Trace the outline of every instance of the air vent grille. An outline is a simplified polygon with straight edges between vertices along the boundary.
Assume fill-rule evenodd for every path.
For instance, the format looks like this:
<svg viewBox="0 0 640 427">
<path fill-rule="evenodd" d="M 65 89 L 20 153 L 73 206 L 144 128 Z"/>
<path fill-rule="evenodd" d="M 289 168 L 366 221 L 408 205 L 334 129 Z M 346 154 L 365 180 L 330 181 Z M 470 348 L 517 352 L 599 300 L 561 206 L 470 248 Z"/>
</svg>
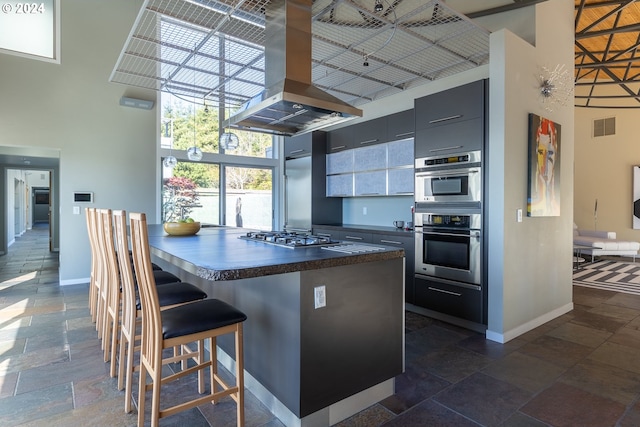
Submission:
<svg viewBox="0 0 640 427">
<path fill-rule="evenodd" d="M 594 120 L 593 125 L 593 137 L 601 137 L 606 136 L 615 135 L 615 126 L 616 124 L 615 117 L 609 117 L 611 118 L 598 119 Z"/>
</svg>

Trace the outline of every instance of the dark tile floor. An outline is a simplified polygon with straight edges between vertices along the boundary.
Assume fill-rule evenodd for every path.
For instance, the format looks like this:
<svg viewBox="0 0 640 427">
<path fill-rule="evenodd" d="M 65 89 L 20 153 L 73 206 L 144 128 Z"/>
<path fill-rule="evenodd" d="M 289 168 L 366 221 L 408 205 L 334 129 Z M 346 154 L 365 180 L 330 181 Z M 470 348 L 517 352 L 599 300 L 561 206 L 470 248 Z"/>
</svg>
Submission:
<svg viewBox="0 0 640 427">
<path fill-rule="evenodd" d="M 407 370 L 397 378 L 395 395 L 340 423 L 339 427 L 414 426 L 640 426 L 640 296 L 575 287 L 573 311 L 503 345 L 485 340 L 482 335 L 412 313 L 407 313 L 406 334 Z M 136 415 L 123 413 L 123 393 L 116 390 L 116 380 L 109 377 L 107 366 L 102 360 L 99 342 L 87 308 L 87 285 L 58 286 L 58 256 L 48 251 L 48 231 L 46 227 L 36 227 L 19 238 L 0 259 L 0 426 L 135 426 Z M 235 426 L 234 406 L 229 401 L 215 406 L 207 405 L 161 420 L 161 426 Z M 282 427 L 280 423 L 251 394 L 247 392 L 246 415 L 248 426 Z M 190 384 L 177 384 L 166 395 L 182 390 Z"/>
</svg>

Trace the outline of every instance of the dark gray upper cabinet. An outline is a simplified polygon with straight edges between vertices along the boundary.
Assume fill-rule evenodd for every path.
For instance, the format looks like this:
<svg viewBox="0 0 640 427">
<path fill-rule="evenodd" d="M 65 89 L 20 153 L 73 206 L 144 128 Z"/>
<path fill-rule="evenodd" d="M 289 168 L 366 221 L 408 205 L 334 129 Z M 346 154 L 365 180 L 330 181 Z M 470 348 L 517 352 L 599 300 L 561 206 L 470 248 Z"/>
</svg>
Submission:
<svg viewBox="0 0 640 427">
<path fill-rule="evenodd" d="M 415 133 L 415 114 L 413 109 L 389 115 L 387 118 L 387 141 L 394 141 L 413 137 Z"/>
<path fill-rule="evenodd" d="M 415 142 L 415 154 L 416 158 L 457 153 L 483 149 L 485 134 L 486 89 L 487 81 L 481 80 L 415 100 L 415 123 L 416 127 Z"/>
<path fill-rule="evenodd" d="M 387 141 L 387 116 L 352 125 L 353 148 L 358 148 L 370 145 L 383 143 Z"/>
<path fill-rule="evenodd" d="M 353 133 L 353 126 L 346 126 L 329 132 L 328 135 L 327 149 L 327 153 L 332 153 L 348 149 L 354 148 Z"/>
<path fill-rule="evenodd" d="M 479 150 L 483 149 L 484 133 L 484 122 L 482 118 L 473 119 L 453 124 L 424 129 L 420 129 L 416 131 L 415 144 L 415 157 L 420 158 L 427 157 Z"/>
<path fill-rule="evenodd" d="M 484 113 L 485 81 L 480 79 L 479 81 L 474 82 L 420 98 L 415 100 L 415 130 L 422 129 L 469 120 L 475 118 L 482 117 Z"/>
<path fill-rule="evenodd" d="M 312 133 L 310 132 L 305 134 L 293 137 L 285 137 L 284 141 L 284 153 L 285 159 L 290 158 L 296 158 L 301 157 L 310 156 L 312 152 Z"/>
</svg>

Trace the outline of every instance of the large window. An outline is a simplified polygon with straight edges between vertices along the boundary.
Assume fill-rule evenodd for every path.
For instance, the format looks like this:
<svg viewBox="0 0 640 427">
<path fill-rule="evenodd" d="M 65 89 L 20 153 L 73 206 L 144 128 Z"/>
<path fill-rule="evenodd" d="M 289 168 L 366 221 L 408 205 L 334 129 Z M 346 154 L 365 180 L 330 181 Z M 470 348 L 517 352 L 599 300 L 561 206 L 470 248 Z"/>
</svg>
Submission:
<svg viewBox="0 0 640 427">
<path fill-rule="evenodd" d="M 252 132 L 247 132 L 231 130 L 238 138 L 239 143 L 237 147 L 231 148 L 219 147 L 219 123 L 220 111 L 216 108 L 188 101 L 163 92 L 161 96 L 162 108 L 162 136 L 161 147 L 182 150 L 186 150 L 190 147 L 196 145 L 205 153 L 222 153 L 239 156 L 272 158 L 272 136 L 267 134 Z"/>
<path fill-rule="evenodd" d="M 268 169 L 233 167 L 225 167 L 226 195 L 226 211 L 227 225 L 234 225 L 238 227 L 254 228 L 264 230 L 270 230 L 272 226 L 273 207 L 272 198 L 272 171 Z"/>
<path fill-rule="evenodd" d="M 35 2 L 26 2 L 10 0 L 4 0 L 1 5 L 0 17 L 0 53 L 5 53 L 59 63 L 59 52 L 60 48 L 59 41 L 59 1 L 51 0 L 42 0 Z"/>
<path fill-rule="evenodd" d="M 188 162 L 178 162 L 175 168 L 163 168 L 162 214 L 163 222 L 174 221 L 191 217 L 200 222 L 211 224 L 221 224 L 220 217 L 220 207 L 219 165 Z"/>
<path fill-rule="evenodd" d="M 274 171 L 278 167 L 272 156 L 272 139 L 270 135 L 248 132 L 238 132 L 239 144 L 233 149 L 224 149 L 219 146 L 218 112 L 214 109 L 185 102 L 163 93 L 161 97 L 162 106 L 161 129 L 161 147 L 162 157 L 173 156 L 178 160 L 176 167 L 162 167 L 162 222 L 191 218 L 204 223 L 267 230 L 274 228 L 273 190 L 274 186 Z M 189 161 L 186 150 L 195 145 L 205 153 L 201 161 Z"/>
</svg>

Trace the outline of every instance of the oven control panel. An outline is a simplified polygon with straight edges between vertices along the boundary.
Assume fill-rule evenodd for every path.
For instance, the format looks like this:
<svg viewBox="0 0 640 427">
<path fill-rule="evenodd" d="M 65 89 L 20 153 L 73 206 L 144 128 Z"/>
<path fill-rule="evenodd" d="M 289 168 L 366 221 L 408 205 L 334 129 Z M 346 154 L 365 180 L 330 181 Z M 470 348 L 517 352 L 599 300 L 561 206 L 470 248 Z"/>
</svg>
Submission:
<svg viewBox="0 0 640 427">
<path fill-rule="evenodd" d="M 481 229 L 481 214 L 452 214 L 430 213 L 417 213 L 416 216 L 415 227 L 439 227 L 453 229 Z"/>
</svg>

